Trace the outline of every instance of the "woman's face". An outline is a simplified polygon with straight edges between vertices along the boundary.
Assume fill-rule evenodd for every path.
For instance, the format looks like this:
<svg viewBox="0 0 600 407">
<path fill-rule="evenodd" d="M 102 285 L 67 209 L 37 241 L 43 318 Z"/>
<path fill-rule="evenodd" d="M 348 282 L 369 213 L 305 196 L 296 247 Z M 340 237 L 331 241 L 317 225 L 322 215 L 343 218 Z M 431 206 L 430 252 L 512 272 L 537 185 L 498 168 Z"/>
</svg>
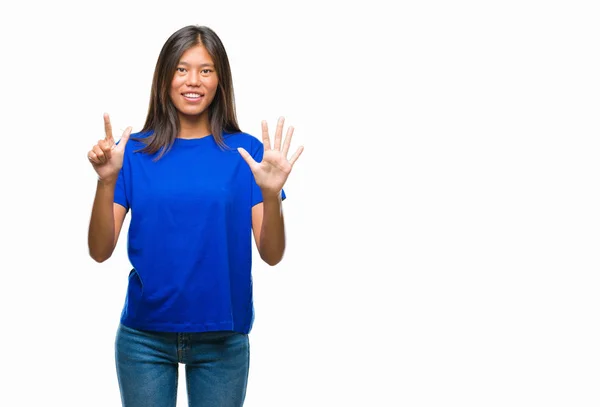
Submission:
<svg viewBox="0 0 600 407">
<path fill-rule="evenodd" d="M 183 52 L 181 57 L 177 66 L 170 88 L 170 96 L 171 100 L 181 115 L 188 116 L 198 116 L 204 112 L 208 113 L 207 109 L 213 100 L 218 86 L 218 78 L 213 61 L 206 49 L 201 43 Z"/>
</svg>

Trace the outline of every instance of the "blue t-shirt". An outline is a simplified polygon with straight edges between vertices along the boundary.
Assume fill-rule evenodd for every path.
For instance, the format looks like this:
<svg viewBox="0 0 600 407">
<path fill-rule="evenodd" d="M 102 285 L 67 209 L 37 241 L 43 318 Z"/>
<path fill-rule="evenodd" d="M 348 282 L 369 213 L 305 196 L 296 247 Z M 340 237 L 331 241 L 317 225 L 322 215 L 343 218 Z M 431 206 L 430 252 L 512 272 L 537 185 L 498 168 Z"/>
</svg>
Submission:
<svg viewBox="0 0 600 407">
<path fill-rule="evenodd" d="M 126 146 L 123 164 L 115 189 L 114 202 L 125 207 L 131 214 L 128 236 L 128 257 L 134 269 L 130 271 L 126 298 L 121 317 L 121 324 L 137 329 L 168 332 L 198 332 L 224 330 L 249 333 L 254 321 L 251 268 L 252 260 L 252 207 L 262 201 L 262 194 L 248 165 L 238 152 L 236 147 L 244 147 L 258 163 L 262 160 L 263 144 L 255 137 L 245 133 L 225 134 L 224 140 L 229 149 L 222 149 L 215 141 L 212 135 L 195 139 L 177 139 L 171 149 L 157 161 L 152 160 L 157 156 L 135 151 L 145 147 L 141 141 L 129 140 Z M 131 135 L 141 138 L 150 133 Z"/>
</svg>

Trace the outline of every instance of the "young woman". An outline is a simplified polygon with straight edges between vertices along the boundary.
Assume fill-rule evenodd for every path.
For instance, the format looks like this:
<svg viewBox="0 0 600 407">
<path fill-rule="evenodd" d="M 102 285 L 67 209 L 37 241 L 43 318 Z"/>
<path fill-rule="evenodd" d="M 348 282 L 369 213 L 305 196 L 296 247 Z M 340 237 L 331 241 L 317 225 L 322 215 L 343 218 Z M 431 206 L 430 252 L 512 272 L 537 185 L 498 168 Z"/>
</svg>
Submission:
<svg viewBox="0 0 600 407">
<path fill-rule="evenodd" d="M 185 364 L 189 404 L 193 407 L 242 407 L 245 396 L 249 363 L 248 336 L 254 320 L 251 270 L 252 232 L 261 258 L 270 265 L 276 265 L 282 258 L 285 247 L 284 219 L 282 210 L 283 188 L 295 162 L 303 151 L 302 146 L 288 159 L 293 127 L 283 137 L 284 119 L 279 119 L 272 144 L 266 122 L 262 122 L 262 142 L 239 129 L 236 117 L 232 79 L 227 54 L 218 36 L 208 27 L 187 26 L 172 34 L 162 48 L 156 65 L 146 123 L 140 132 L 130 136 L 132 128 L 127 128 L 118 143 L 114 141 L 109 116 L 104 116 L 106 137 L 88 151 L 88 157 L 99 178 L 89 226 L 89 248 L 91 257 L 98 262 L 108 260 L 115 248 L 126 214 L 131 212 L 127 252 L 133 268 L 129 275 L 128 289 L 115 342 L 117 372 L 123 407 L 175 407 L 179 363 Z"/>
</svg>

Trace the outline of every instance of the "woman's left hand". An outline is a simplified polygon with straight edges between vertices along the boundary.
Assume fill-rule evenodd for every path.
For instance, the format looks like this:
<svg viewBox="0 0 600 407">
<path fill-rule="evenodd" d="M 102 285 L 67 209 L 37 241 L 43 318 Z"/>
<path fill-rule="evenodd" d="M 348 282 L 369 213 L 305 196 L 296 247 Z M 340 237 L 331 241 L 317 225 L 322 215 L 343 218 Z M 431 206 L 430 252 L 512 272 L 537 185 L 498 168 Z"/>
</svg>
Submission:
<svg viewBox="0 0 600 407">
<path fill-rule="evenodd" d="M 277 124 L 274 141 L 273 148 L 271 148 L 270 140 L 266 121 L 262 121 L 262 138 L 264 149 L 263 158 L 261 162 L 257 163 L 249 153 L 244 149 L 240 147 L 238 150 L 251 169 L 257 184 L 261 189 L 263 195 L 278 195 L 282 189 L 292 169 L 294 164 L 301 154 L 304 146 L 300 146 L 289 160 L 287 157 L 294 130 L 293 126 L 288 128 L 285 139 L 282 145 L 282 136 L 284 124 L 284 118 L 280 117 Z"/>
</svg>

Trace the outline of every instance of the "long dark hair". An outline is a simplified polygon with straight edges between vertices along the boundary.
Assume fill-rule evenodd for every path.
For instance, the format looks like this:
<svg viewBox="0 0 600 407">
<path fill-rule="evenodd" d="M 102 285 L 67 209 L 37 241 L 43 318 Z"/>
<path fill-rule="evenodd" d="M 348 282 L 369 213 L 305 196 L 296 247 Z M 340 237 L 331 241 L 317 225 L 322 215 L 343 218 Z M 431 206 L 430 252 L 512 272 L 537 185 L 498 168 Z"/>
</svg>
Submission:
<svg viewBox="0 0 600 407">
<path fill-rule="evenodd" d="M 153 131 L 150 136 L 141 138 L 132 138 L 143 142 L 147 145 L 139 151 L 151 154 L 161 151 L 156 160 L 160 159 L 172 146 L 180 130 L 178 111 L 170 99 L 169 91 L 177 66 L 182 55 L 188 49 L 200 44 L 204 46 L 213 60 L 218 78 L 218 88 L 214 98 L 208 109 L 208 115 L 211 131 L 214 139 L 221 147 L 226 148 L 223 138 L 223 132 L 232 133 L 240 131 L 237 121 L 232 77 L 229 62 L 226 51 L 220 39 L 213 30 L 205 26 L 189 25 L 178 30 L 169 37 L 163 46 L 157 61 L 153 78 L 149 107 L 147 117 L 141 133 Z"/>
</svg>

